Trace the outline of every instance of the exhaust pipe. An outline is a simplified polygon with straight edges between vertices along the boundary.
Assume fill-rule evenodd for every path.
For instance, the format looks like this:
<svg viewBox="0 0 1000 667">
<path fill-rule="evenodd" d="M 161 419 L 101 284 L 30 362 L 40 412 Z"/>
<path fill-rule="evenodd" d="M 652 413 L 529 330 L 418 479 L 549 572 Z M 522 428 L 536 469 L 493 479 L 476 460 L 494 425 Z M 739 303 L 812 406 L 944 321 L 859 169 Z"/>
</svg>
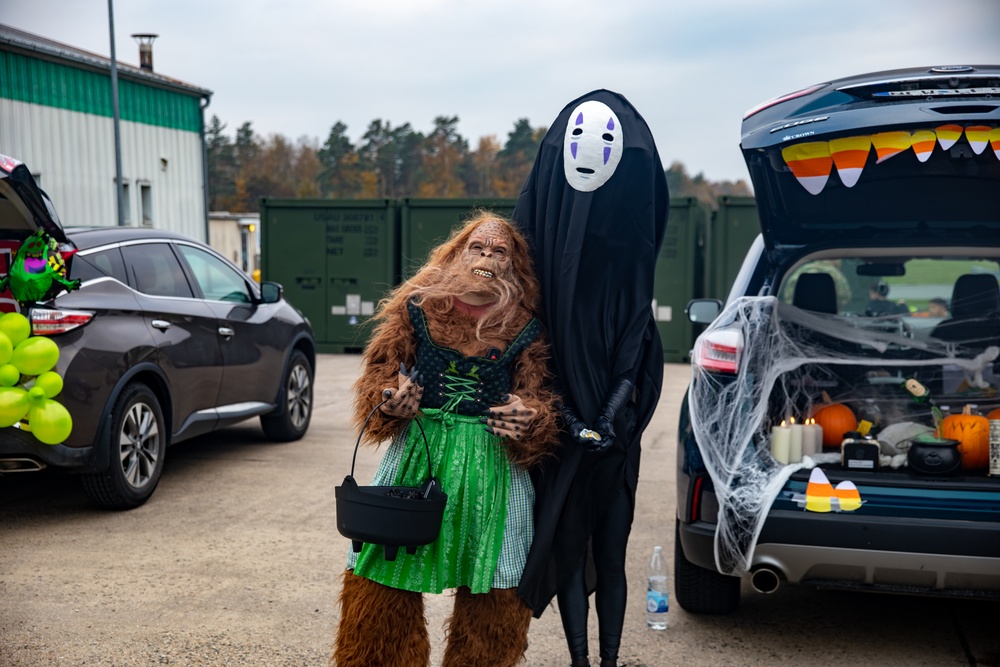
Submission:
<svg viewBox="0 0 1000 667">
<path fill-rule="evenodd" d="M 20 472 L 37 472 L 43 470 L 46 465 L 33 459 L 25 458 L 5 458 L 0 460 L 0 474 Z"/>
<path fill-rule="evenodd" d="M 751 573 L 750 583 L 754 591 L 763 594 L 770 594 L 775 592 L 780 586 L 782 578 L 779 572 L 772 568 L 767 566 L 763 566 L 758 568 Z"/>
</svg>

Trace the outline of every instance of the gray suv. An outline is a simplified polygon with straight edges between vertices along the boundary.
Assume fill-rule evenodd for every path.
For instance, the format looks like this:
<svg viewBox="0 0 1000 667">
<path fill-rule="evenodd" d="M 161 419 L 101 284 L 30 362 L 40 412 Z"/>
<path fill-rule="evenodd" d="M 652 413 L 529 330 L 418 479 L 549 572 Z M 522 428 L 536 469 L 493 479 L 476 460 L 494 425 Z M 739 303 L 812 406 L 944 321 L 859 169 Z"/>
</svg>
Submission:
<svg viewBox="0 0 1000 667">
<path fill-rule="evenodd" d="M 33 472 L 50 467 L 79 475 L 90 500 L 107 509 L 130 509 L 147 502 L 158 484 L 169 445 L 251 418 L 258 418 L 265 436 L 272 441 L 297 441 L 307 433 L 312 413 L 315 342 L 309 321 L 282 297 L 281 285 L 267 281 L 259 285 L 213 249 L 189 237 L 161 230 L 125 227 L 63 228 L 48 197 L 38 188 L 25 164 L 0 155 L 0 249 L 10 258 L 35 239 L 39 229 L 59 247 L 48 259 L 65 266 L 66 283 L 80 285 L 67 291 L 58 284 L 32 302 L 19 302 L 6 292 L 0 294 L 0 310 L 18 311 L 30 321 L 32 337 L 49 339 L 59 348 L 55 371 L 63 380 L 55 398 L 70 414 L 73 426 L 64 439 L 46 441 L 25 422 L 0 427 L 0 475 Z M 13 389 L 2 388 L 4 397 L 30 391 L 37 378 L 21 375 Z M 11 275 L 18 262 L 9 259 L 0 274 Z M 38 269 L 47 264 L 35 259 Z"/>
<path fill-rule="evenodd" d="M 699 298 L 688 305 L 688 318 L 705 326 L 692 351 L 693 376 L 682 409 L 678 442 L 675 583 L 678 604 L 695 613 L 729 613 L 738 606 L 744 577 L 757 592 L 771 593 L 784 583 L 866 591 L 1000 598 L 1000 460 L 990 460 L 990 421 L 1000 428 L 1000 66 L 954 66 L 878 72 L 823 83 L 760 105 L 743 118 L 741 147 L 753 182 L 761 227 L 725 303 Z"/>
</svg>

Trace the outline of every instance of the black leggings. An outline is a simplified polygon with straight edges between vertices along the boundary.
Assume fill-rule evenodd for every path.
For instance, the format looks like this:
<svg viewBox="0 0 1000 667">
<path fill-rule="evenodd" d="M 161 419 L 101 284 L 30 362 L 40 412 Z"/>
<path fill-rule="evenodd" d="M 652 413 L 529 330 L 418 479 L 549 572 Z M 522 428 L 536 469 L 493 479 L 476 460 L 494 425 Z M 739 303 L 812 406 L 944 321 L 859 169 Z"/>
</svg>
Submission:
<svg viewBox="0 0 1000 667">
<path fill-rule="evenodd" d="M 619 491 L 606 513 L 598 523 L 593 534 L 591 547 L 596 571 L 595 607 L 598 615 L 600 654 L 601 659 L 617 659 L 621 639 L 627 596 L 625 557 L 633 516 L 634 508 L 627 491 L 623 486 Z M 571 657 L 576 660 L 588 657 L 587 625 L 589 606 L 585 580 L 586 552 L 583 552 L 578 564 L 564 585 L 557 593 L 560 614 Z"/>
</svg>

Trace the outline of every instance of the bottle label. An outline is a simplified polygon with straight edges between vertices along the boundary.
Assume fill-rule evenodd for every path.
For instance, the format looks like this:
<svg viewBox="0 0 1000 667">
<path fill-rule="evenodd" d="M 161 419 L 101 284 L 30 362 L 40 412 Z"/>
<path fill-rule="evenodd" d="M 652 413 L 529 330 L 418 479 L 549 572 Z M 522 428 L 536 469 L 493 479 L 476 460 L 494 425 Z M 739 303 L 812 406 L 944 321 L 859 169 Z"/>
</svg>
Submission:
<svg viewBox="0 0 1000 667">
<path fill-rule="evenodd" d="M 659 593 L 651 590 L 647 592 L 647 611 L 651 613 L 668 613 L 668 596 L 664 593 Z"/>
</svg>

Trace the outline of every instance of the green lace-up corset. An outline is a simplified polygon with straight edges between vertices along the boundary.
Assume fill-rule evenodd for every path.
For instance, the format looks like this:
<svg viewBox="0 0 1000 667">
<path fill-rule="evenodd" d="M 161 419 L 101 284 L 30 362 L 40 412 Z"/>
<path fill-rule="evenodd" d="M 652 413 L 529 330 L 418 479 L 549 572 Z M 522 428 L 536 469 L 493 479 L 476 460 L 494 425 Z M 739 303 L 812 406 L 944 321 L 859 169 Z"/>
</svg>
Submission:
<svg viewBox="0 0 1000 667">
<path fill-rule="evenodd" d="M 465 415 L 480 415 L 487 407 L 500 403 L 503 396 L 509 394 L 512 386 L 511 369 L 517 355 L 537 337 L 541 330 L 541 325 L 534 317 L 525 325 L 505 351 L 492 351 L 486 356 L 476 356 L 468 357 L 456 350 L 436 344 L 431 338 L 424 311 L 419 307 L 409 302 L 408 311 L 415 330 L 417 367 L 423 376 L 425 389 L 421 403 L 422 408 L 434 408 Z"/>
</svg>

